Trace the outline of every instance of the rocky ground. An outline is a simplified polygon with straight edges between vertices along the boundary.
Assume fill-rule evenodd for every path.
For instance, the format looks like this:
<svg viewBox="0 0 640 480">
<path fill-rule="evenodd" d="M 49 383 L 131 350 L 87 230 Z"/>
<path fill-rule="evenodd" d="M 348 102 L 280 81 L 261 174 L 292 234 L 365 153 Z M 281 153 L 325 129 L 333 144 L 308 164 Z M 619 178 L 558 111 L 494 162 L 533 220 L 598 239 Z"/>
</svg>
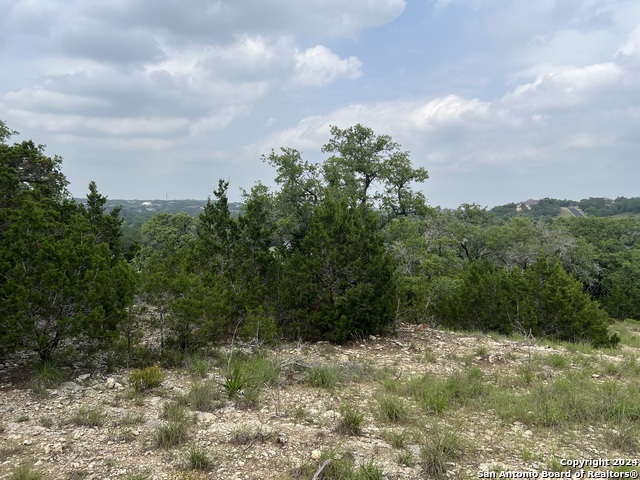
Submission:
<svg viewBox="0 0 640 480">
<path fill-rule="evenodd" d="M 131 370 L 123 369 L 107 374 L 104 368 L 74 371 L 69 380 L 49 390 L 35 389 L 20 356 L 0 367 L 0 479 L 21 478 L 69 479 L 172 479 L 176 478 L 265 479 L 328 478 L 330 463 L 345 458 L 362 474 L 370 466 L 370 475 L 357 478 L 420 479 L 438 476 L 426 467 L 425 447 L 431 437 L 445 430 L 456 434 L 461 449 L 456 455 L 442 452 L 446 478 L 481 478 L 482 472 L 515 471 L 563 471 L 560 459 L 634 458 L 632 438 L 627 443 L 607 441 L 619 426 L 583 422 L 549 426 L 505 419 L 495 411 L 489 398 L 451 407 L 442 412 L 426 410 L 395 387 L 427 373 L 444 378 L 471 369 L 481 372 L 483 381 L 496 387 L 513 389 L 514 399 L 539 382 L 548 382 L 571 371 L 589 378 L 595 385 L 605 381 L 637 382 L 640 369 L 617 369 L 616 364 L 637 365 L 638 350 L 627 346 L 617 350 L 591 353 L 529 341 L 449 332 L 420 326 L 402 326 L 395 337 L 373 337 L 341 347 L 325 344 L 283 344 L 266 352 L 269 359 L 281 369 L 277 381 L 263 388 L 252 406 L 242 401 L 242 389 L 236 398 L 225 397 L 223 359 L 233 351 L 230 345 L 216 351 L 204 372 L 182 367 L 164 369 L 162 385 L 138 394 L 129 382 Z M 187 437 L 174 446 L 159 445 L 158 432 L 167 422 L 167 407 L 206 379 L 220 387 L 216 396 L 216 407 L 200 413 L 183 401 L 193 418 L 189 425 Z M 339 427 L 349 405 L 363 416 L 361 430 L 350 434 Z M 390 395 L 402 405 L 405 413 L 395 418 L 384 413 L 380 398 Z M 324 382 L 310 379 L 313 367 L 331 367 L 338 377 Z M 39 477 L 18 477 L 17 469 L 21 464 L 24 469 L 43 474 Z M 199 466 L 198 455 L 208 460 Z"/>
</svg>

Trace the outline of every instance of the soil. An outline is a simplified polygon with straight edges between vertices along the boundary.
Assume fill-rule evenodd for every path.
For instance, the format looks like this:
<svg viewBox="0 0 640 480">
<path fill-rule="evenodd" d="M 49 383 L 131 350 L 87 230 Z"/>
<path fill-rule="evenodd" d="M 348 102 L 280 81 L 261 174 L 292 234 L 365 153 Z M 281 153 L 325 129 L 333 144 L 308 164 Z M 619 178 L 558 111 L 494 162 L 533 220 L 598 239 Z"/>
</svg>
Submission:
<svg viewBox="0 0 640 480">
<path fill-rule="evenodd" d="M 371 337 L 343 346 L 320 343 L 291 343 L 272 348 L 268 354 L 283 366 L 282 382 L 262 390 L 257 406 L 248 409 L 242 402 L 222 398 L 218 410 L 196 413 L 186 443 L 172 448 L 158 448 L 154 439 L 163 423 L 163 407 L 202 380 L 184 368 L 164 369 L 165 377 L 160 387 L 137 396 L 129 382 L 130 369 L 123 369 L 107 374 L 105 368 L 71 370 L 69 380 L 43 394 L 34 390 L 28 366 L 31 357 L 23 356 L 3 364 L 0 373 L 0 479 L 9 479 L 17 466 L 25 462 L 49 479 L 172 479 L 176 478 L 247 479 L 268 479 L 323 478 L 322 466 L 328 452 L 350 457 L 355 465 L 375 464 L 387 479 L 429 479 L 420 460 L 421 445 L 434 431 L 447 427 L 460 434 L 466 446 L 465 454 L 446 463 L 446 478 L 481 478 L 480 473 L 501 470 L 541 472 L 563 458 L 602 458 L 629 457 L 628 453 L 605 447 L 606 425 L 585 425 L 560 431 L 504 422 L 490 409 L 457 408 L 438 415 L 423 413 L 406 398 L 412 417 L 408 422 L 398 424 L 382 420 L 377 412 L 376 395 L 383 391 L 383 377 L 400 381 L 429 372 L 443 377 L 472 366 L 481 370 L 487 379 L 503 375 L 514 375 L 533 360 L 553 353 L 568 354 L 561 346 L 552 348 L 532 342 L 450 332 L 421 326 L 405 325 L 392 337 Z M 357 372 L 352 379 L 346 377 L 334 388 L 313 387 L 307 380 L 308 367 L 315 365 L 337 365 L 345 372 Z M 341 434 L 337 429 L 345 403 L 366 415 L 360 435 Z M 78 425 L 72 418 L 82 408 L 102 411 L 100 426 Z M 203 452 L 213 463 L 206 471 L 190 470 L 190 452 Z M 630 351 L 599 352 L 593 362 L 617 362 L 630 355 Z M 220 384 L 223 380 L 220 367 L 212 367 L 206 376 Z M 548 366 L 550 379 L 556 373 Z M 229 344 L 221 352 L 232 351 Z"/>
</svg>

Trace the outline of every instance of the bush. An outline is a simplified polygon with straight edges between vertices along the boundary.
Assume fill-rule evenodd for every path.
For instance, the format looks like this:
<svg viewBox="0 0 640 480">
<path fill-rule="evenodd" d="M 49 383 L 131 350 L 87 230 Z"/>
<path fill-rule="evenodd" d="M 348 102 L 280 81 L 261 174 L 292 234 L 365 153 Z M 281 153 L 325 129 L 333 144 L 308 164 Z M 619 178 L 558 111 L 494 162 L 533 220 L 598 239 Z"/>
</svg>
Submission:
<svg viewBox="0 0 640 480">
<path fill-rule="evenodd" d="M 308 230 L 298 249 L 286 260 L 282 291 L 290 319 L 284 325 L 290 335 L 309 340 L 327 340 L 340 343 L 359 337 L 385 332 L 391 329 L 395 320 L 395 295 L 397 283 L 391 254 L 386 250 L 383 239 L 379 231 L 377 215 L 364 205 L 354 207 L 345 199 L 336 200 L 327 198 L 316 208 L 311 218 Z"/>
<path fill-rule="evenodd" d="M 525 269 L 500 270 L 489 262 L 473 261 L 461 275 L 459 284 L 437 305 L 437 315 L 442 322 L 449 326 L 468 330 L 495 331 L 504 334 L 527 332 L 538 338 L 548 337 L 571 342 L 589 342 L 595 347 L 615 347 L 620 340 L 617 334 L 608 335 L 608 317 L 605 311 L 583 291 L 582 284 L 563 269 L 557 261 L 541 258 Z"/>
<path fill-rule="evenodd" d="M 137 392 L 142 392 L 156 387 L 160 385 L 164 379 L 164 375 L 161 369 L 158 365 L 154 365 L 154 366 L 133 370 L 129 377 L 129 381 Z"/>
</svg>

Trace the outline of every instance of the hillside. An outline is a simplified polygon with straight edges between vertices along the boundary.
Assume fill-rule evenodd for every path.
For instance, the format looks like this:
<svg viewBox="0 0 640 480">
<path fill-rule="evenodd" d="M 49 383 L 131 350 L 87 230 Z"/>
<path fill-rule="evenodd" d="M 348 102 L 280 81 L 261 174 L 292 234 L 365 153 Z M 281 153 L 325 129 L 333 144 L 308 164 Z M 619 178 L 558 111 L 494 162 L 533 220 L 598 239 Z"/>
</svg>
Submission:
<svg viewBox="0 0 640 480">
<path fill-rule="evenodd" d="M 474 478 L 497 471 L 564 472 L 563 460 L 624 459 L 638 461 L 640 409 L 638 402 L 640 327 L 636 321 L 617 325 L 624 346 L 613 351 L 599 351 L 583 345 L 549 344 L 540 341 L 458 333 L 412 325 L 401 326 L 396 337 L 372 337 L 340 347 L 325 343 L 289 343 L 263 350 L 251 345 L 226 345 L 186 361 L 182 366 L 162 369 L 164 378 L 157 388 L 134 390 L 128 368 L 107 373 L 107 361 L 84 369 L 76 358 L 69 361 L 66 380 L 45 390 L 46 372 L 27 380 L 25 366 L 31 359 L 18 356 L 0 367 L 0 478 L 87 479 L 190 479 L 205 478 L 254 479 L 385 478 L 389 479 Z M 637 467 L 585 467 L 597 473 L 625 471 L 637 476 Z M 40 472 L 42 476 L 15 476 L 20 464 L 22 474 Z"/>
</svg>

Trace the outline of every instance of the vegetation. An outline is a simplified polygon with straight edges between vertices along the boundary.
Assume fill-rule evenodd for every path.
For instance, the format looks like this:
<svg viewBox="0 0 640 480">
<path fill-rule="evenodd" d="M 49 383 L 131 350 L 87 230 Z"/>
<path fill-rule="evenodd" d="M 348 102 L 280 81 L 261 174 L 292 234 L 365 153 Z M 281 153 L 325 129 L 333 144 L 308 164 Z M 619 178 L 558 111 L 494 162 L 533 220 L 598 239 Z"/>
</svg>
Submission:
<svg viewBox="0 0 640 480">
<path fill-rule="evenodd" d="M 530 203 L 517 214 L 507 214 L 508 207 L 488 210 L 468 203 L 453 211 L 429 207 L 419 185 L 429 178 L 426 169 L 413 167 L 408 154 L 387 135 L 378 135 L 362 124 L 343 129 L 334 126 L 322 151 L 328 157 L 321 163 L 308 163 L 299 151 L 285 147 L 262 158 L 275 169 L 275 189 L 258 183 L 246 193 L 239 209 L 228 201 L 229 182 L 221 180 L 203 207 L 187 212 L 161 211 L 139 225 L 135 244 L 124 238 L 123 208 L 110 206 L 91 181 L 85 201 L 70 199 L 60 157 L 47 157 L 43 147 L 28 140 L 11 145 L 8 141 L 14 132 L 0 122 L 0 317 L 0 358 L 22 349 L 36 351 L 42 363 L 37 376 L 41 391 L 61 380 L 54 373 L 67 345 L 86 355 L 108 349 L 112 364 L 124 359 L 140 362 L 129 381 L 140 392 L 162 382 L 160 367 L 147 367 L 155 361 L 174 366 L 187 360 L 194 374 L 205 377 L 209 367 L 197 359 L 200 351 L 221 340 L 230 339 L 261 345 L 274 345 L 283 338 L 341 343 L 393 332 L 399 322 L 439 324 L 454 328 L 590 344 L 599 348 L 615 348 L 620 338 L 610 320 L 640 319 L 640 225 L 636 218 L 551 218 L 563 207 L 576 205 L 590 215 L 607 209 L 618 213 L 635 211 L 636 199 L 572 201 L 547 199 Z M 250 372 L 259 366 L 229 361 L 222 385 L 228 397 L 254 403 L 262 386 Z M 334 371 L 310 370 L 309 382 L 332 389 L 342 380 Z M 159 339 L 158 348 L 140 345 L 145 332 Z M 437 411 L 438 398 L 429 400 Z M 280 379 L 277 367 L 272 378 Z"/>
</svg>

